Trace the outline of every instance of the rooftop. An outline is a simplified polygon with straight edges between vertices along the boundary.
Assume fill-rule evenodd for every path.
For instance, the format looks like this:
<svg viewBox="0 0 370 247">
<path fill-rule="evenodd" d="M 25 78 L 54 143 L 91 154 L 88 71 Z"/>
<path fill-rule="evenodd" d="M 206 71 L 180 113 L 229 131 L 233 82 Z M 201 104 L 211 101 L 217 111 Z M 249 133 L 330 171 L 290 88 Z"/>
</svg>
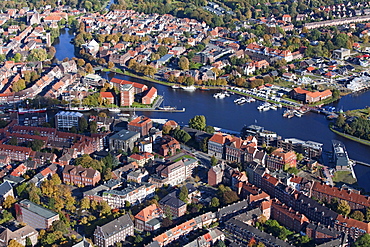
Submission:
<svg viewBox="0 0 370 247">
<path fill-rule="evenodd" d="M 26 209 L 40 216 L 48 219 L 54 217 L 58 215 L 58 214 L 52 211 L 34 203 L 26 199 L 23 199 L 19 204 L 22 208 Z"/>
</svg>

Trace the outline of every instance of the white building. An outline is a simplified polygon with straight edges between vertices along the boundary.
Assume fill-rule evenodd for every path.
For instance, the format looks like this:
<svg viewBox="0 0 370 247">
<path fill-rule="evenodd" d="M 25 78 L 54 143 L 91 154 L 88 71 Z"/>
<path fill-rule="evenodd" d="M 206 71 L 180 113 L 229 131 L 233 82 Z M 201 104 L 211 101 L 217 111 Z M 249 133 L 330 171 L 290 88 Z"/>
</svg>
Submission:
<svg viewBox="0 0 370 247">
<path fill-rule="evenodd" d="M 55 116 L 55 121 L 56 127 L 58 130 L 61 129 L 65 129 L 69 130 L 73 127 L 79 128 L 79 121 L 83 116 L 84 115 L 78 112 L 74 112 L 60 111 L 62 112 L 58 112 Z"/>
</svg>

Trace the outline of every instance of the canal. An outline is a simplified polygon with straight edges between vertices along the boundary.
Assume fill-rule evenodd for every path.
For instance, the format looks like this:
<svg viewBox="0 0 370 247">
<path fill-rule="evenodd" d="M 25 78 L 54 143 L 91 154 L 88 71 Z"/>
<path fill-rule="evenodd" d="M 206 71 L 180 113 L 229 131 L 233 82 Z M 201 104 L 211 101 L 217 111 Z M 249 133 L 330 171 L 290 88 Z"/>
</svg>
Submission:
<svg viewBox="0 0 370 247">
<path fill-rule="evenodd" d="M 116 77 L 127 80 L 146 84 L 149 86 L 155 86 L 158 90 L 158 94 L 164 95 L 164 105 L 169 106 L 175 106 L 178 108 L 186 108 L 185 113 L 149 112 L 138 112 L 138 114 L 144 114 L 152 118 L 163 118 L 175 120 L 182 125 L 187 124 L 190 118 L 196 115 L 205 115 L 208 123 L 206 124 L 232 130 L 239 131 L 246 125 L 256 124 L 263 126 L 268 130 L 275 131 L 284 138 L 294 137 L 299 139 L 316 141 L 324 144 L 324 149 L 331 152 L 331 140 L 336 139 L 342 141 L 346 146 L 350 159 L 359 160 L 370 164 L 370 147 L 347 139 L 337 135 L 329 130 L 328 125 L 329 121 L 323 115 L 312 113 L 308 113 L 300 118 L 294 117 L 290 119 L 284 118 L 282 116 L 284 109 L 272 110 L 265 112 L 260 112 L 256 109 L 260 102 L 251 103 L 240 106 L 232 103 L 238 96 L 234 95 L 230 97 L 222 99 L 215 99 L 212 95 L 217 91 L 205 91 L 197 90 L 193 92 L 186 91 L 148 82 L 144 82 L 137 78 L 121 75 L 117 75 Z M 345 96 L 337 102 L 332 104 L 338 109 L 349 110 L 359 108 L 363 108 L 370 104 L 370 90 L 356 95 L 349 95 Z M 60 38 L 55 42 L 55 47 L 57 51 L 56 55 L 59 60 L 63 60 L 66 56 L 70 58 L 74 57 L 74 47 L 70 42 L 73 38 L 73 34 L 62 30 Z M 355 170 L 359 185 L 370 192 L 370 168 L 359 165 L 356 165 Z"/>
</svg>

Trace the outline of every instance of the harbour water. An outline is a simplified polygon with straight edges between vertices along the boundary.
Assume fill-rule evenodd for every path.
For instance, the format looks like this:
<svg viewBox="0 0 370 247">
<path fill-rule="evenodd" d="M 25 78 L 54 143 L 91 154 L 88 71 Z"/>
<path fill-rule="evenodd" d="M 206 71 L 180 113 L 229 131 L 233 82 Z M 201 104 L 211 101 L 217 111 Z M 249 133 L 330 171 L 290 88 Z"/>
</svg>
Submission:
<svg viewBox="0 0 370 247">
<path fill-rule="evenodd" d="M 60 61 L 61 61 L 65 58 L 69 58 L 70 59 L 74 57 L 75 57 L 74 52 L 74 45 L 70 42 L 72 41 L 74 37 L 73 33 L 70 29 L 66 28 L 60 30 L 60 34 L 59 38 L 56 38 L 53 44 L 54 48 L 55 46 L 56 52 L 55 57 Z"/>
<path fill-rule="evenodd" d="M 187 91 L 149 82 L 136 78 L 122 75 L 116 75 L 116 77 L 127 80 L 146 84 L 149 86 L 155 86 L 158 90 L 158 95 L 164 95 L 164 105 L 177 107 L 179 109 L 184 108 L 187 110 L 183 113 L 155 112 L 137 112 L 137 114 L 144 114 L 152 118 L 163 118 L 175 120 L 182 125 L 187 124 L 190 118 L 196 115 L 205 115 L 208 123 L 206 124 L 232 130 L 240 131 L 244 125 L 248 125 L 255 124 L 263 126 L 268 130 L 275 131 L 284 138 L 294 137 L 299 139 L 316 141 L 324 144 L 324 149 L 331 152 L 331 140 L 336 139 L 344 143 L 351 159 L 358 160 L 366 163 L 370 163 L 370 147 L 341 137 L 330 131 L 328 127 L 329 122 L 324 115 L 313 113 L 308 113 L 300 118 L 296 117 L 289 119 L 282 117 L 284 109 L 272 110 L 265 112 L 258 111 L 257 107 L 261 102 L 258 101 L 241 105 L 237 105 L 233 102 L 238 96 L 234 95 L 223 99 L 214 99 L 213 94 L 218 91 L 213 90 L 207 91 L 198 90 L 194 91 Z M 331 104 L 339 109 L 347 110 L 363 108 L 370 104 L 370 91 L 345 96 L 337 102 Z M 60 42 L 56 44 L 58 59 L 61 60 L 66 57 L 73 57 L 73 46 L 70 42 L 74 35 L 67 32 L 61 33 Z M 357 164 L 355 170 L 359 185 L 370 192 L 370 167 L 365 167 Z"/>
</svg>

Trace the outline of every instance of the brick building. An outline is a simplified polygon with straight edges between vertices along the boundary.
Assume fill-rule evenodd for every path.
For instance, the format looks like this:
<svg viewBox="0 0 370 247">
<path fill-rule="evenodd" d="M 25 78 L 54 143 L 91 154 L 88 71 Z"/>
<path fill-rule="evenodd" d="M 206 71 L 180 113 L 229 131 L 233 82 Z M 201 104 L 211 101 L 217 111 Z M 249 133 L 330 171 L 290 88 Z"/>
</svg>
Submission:
<svg viewBox="0 0 370 247">
<path fill-rule="evenodd" d="M 279 148 L 277 149 L 270 154 L 272 155 L 267 156 L 266 161 L 266 167 L 269 169 L 275 170 L 279 170 L 286 169 L 292 167 L 296 167 L 296 163 L 297 159 L 296 154 L 292 151 L 286 152 L 285 153 L 283 149 Z"/>
<path fill-rule="evenodd" d="M 91 168 L 84 168 L 81 166 L 66 165 L 63 170 L 62 174 L 63 180 L 64 183 L 76 185 L 90 186 L 94 186 L 101 180 L 101 176 L 100 172 L 95 170 Z"/>
<path fill-rule="evenodd" d="M 317 91 L 313 92 L 308 91 L 301 88 L 294 88 L 291 92 L 290 90 L 290 95 L 293 99 L 301 101 L 308 104 L 317 102 L 331 97 L 332 96 L 332 92 L 329 89 L 321 92 Z"/>
<path fill-rule="evenodd" d="M 108 104 L 114 104 L 114 94 L 113 96 L 112 92 L 100 92 L 100 96 L 104 102 L 104 100 L 106 100 L 110 103 Z"/>
<path fill-rule="evenodd" d="M 126 214 L 102 226 L 97 226 L 94 232 L 94 244 L 100 247 L 106 247 L 113 246 L 117 243 L 125 240 L 129 236 L 134 236 L 134 224 L 128 214 Z"/>
<path fill-rule="evenodd" d="M 59 214 L 52 211 L 34 203 L 26 199 L 22 200 L 22 201 L 15 205 L 15 208 L 17 217 L 17 221 L 26 223 L 27 224 L 36 229 L 46 229 L 50 227 L 51 226 L 53 222 L 59 220 Z"/>
<path fill-rule="evenodd" d="M 153 87 L 151 88 L 150 88 L 142 98 L 142 104 L 152 104 L 156 98 L 157 96 L 157 89 Z"/>
<path fill-rule="evenodd" d="M 145 136 L 149 134 L 149 130 L 153 127 L 153 123 L 151 119 L 145 116 L 140 116 L 129 122 L 128 126 L 128 130 L 132 131 L 139 132 L 142 137 Z"/>
<path fill-rule="evenodd" d="M 231 142 L 229 141 L 233 138 L 231 136 L 226 134 L 220 133 L 216 133 L 209 139 L 208 144 L 208 154 L 214 156 L 218 159 L 224 159 L 225 157 L 225 153 L 226 143 Z"/>
<path fill-rule="evenodd" d="M 180 143 L 174 138 L 168 135 L 166 135 L 162 137 L 160 143 L 159 154 L 166 156 L 171 154 L 172 155 L 176 154 L 177 149 L 181 149 Z"/>
<path fill-rule="evenodd" d="M 295 211 L 291 208 L 282 203 L 276 199 L 274 199 L 273 201 L 272 199 L 271 210 L 271 218 L 276 220 L 282 225 L 288 228 L 297 232 L 301 231 L 305 225 L 305 224 L 309 222 L 308 218 L 306 216 Z"/>
<path fill-rule="evenodd" d="M 160 220 L 163 216 L 163 212 L 156 204 L 152 204 L 142 210 L 136 215 L 135 216 L 135 228 L 141 231 L 154 231 L 160 228 Z"/>
</svg>

